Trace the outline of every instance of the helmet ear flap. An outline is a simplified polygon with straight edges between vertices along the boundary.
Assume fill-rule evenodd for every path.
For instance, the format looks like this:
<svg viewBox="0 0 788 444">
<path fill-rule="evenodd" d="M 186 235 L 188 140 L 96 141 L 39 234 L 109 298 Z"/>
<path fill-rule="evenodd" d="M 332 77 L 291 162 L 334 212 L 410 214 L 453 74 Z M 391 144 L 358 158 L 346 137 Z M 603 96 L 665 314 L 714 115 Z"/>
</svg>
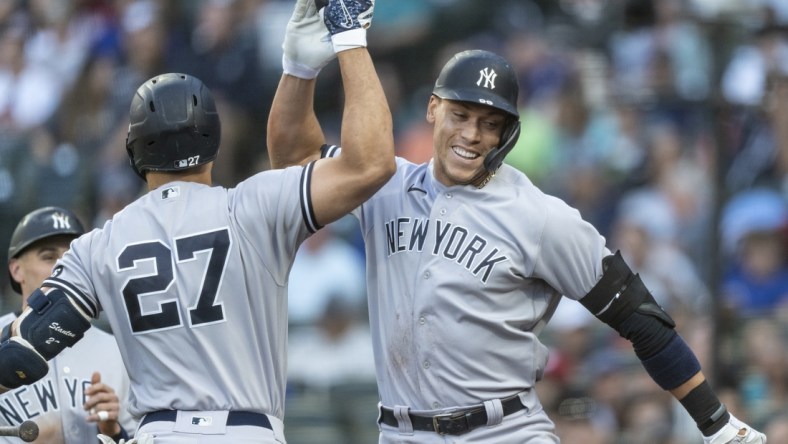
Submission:
<svg viewBox="0 0 788 444">
<path fill-rule="evenodd" d="M 519 138 L 521 130 L 521 123 L 517 118 L 510 121 L 503 130 L 501 136 L 501 143 L 487 154 L 484 160 L 484 166 L 487 171 L 492 174 L 500 167 L 504 159 L 513 148 Z"/>
<path fill-rule="evenodd" d="M 145 175 L 140 171 L 135 162 L 133 150 L 129 144 L 129 133 L 127 132 L 126 144 L 126 148 L 127 154 L 129 158 L 130 165 L 134 172 L 146 182 L 147 182 Z"/>
</svg>

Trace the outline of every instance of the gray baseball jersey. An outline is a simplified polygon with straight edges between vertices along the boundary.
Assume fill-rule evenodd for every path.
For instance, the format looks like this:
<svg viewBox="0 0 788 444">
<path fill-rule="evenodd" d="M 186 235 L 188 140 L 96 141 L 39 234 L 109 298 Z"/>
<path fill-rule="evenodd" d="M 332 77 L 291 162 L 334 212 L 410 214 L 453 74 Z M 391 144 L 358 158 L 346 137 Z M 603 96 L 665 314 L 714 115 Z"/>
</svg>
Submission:
<svg viewBox="0 0 788 444">
<path fill-rule="evenodd" d="M 387 406 L 407 406 L 415 410 L 430 410 L 478 404 L 483 401 L 509 396 L 531 387 L 543 376 L 548 351 L 536 336 L 551 316 L 562 295 L 579 300 L 593 287 L 602 273 L 602 258 L 609 254 L 603 237 L 573 209 L 562 201 L 543 193 L 518 170 L 504 164 L 485 187 L 441 185 L 433 176 L 432 163 L 416 165 L 398 157 L 396 175 L 368 201 L 355 210 L 366 243 L 370 318 L 381 402 Z M 330 146 L 322 155 L 333 156 L 339 149 Z"/>
<path fill-rule="evenodd" d="M 131 380 L 129 410 L 135 418 L 156 410 L 244 410 L 282 417 L 285 391 L 287 322 L 287 276 L 299 245 L 315 228 L 309 193 L 312 165 L 259 173 L 231 189 L 177 181 L 149 192 L 116 214 L 106 225 L 75 240 L 43 285 L 62 288 L 93 317 L 103 308 L 114 332 Z"/>
<path fill-rule="evenodd" d="M 27 420 L 33 420 L 39 425 L 40 433 L 36 442 L 51 444 L 82 444 L 95 442 L 98 431 L 97 423 L 85 421 L 88 413 L 82 408 L 87 399 L 83 392 L 91 383 L 91 377 L 94 371 L 100 372 L 102 382 L 113 388 L 120 401 L 119 422 L 130 435 L 137 425 L 125 408 L 128 399 L 129 383 L 117 344 L 111 335 L 97 328 L 90 328 L 80 342 L 49 361 L 50 370 L 46 377 L 29 386 L 24 386 L 0 395 L 0 426 L 18 425 Z M 16 314 L 10 313 L 0 318 L 0 329 L 16 320 Z M 20 442 L 18 438 L 0 437 L 0 443 L 16 444 Z"/>
</svg>

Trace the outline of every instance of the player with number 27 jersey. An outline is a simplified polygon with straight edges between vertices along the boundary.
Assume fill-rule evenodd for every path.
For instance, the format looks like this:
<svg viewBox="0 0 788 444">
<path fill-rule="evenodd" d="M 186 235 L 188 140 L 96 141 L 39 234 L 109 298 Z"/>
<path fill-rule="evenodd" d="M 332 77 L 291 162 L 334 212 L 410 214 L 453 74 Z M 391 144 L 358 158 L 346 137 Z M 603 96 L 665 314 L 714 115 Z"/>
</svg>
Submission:
<svg viewBox="0 0 788 444">
<path fill-rule="evenodd" d="M 75 241 L 43 285 L 60 288 L 80 304 L 83 310 L 94 318 L 102 308 L 107 315 L 132 379 L 129 409 L 135 418 L 156 410 L 245 410 L 282 416 L 286 361 L 270 357 L 284 355 L 287 334 L 277 327 L 287 315 L 286 294 L 287 275 L 298 246 L 311 231 L 303 217 L 310 214 L 309 194 L 289 192 L 309 181 L 311 169 L 298 167 L 260 173 L 230 189 L 186 182 L 174 182 L 149 192 L 120 212 L 100 230 L 94 230 Z M 171 390 L 176 381 L 189 390 Z M 134 375 L 144 375 L 145 381 L 134 381 Z"/>
</svg>

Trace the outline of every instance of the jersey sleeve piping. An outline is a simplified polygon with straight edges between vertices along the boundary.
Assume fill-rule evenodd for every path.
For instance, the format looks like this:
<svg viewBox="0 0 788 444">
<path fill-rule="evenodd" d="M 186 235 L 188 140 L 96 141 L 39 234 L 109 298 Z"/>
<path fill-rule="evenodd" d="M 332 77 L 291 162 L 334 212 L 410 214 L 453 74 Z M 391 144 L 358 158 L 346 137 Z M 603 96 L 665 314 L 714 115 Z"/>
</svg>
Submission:
<svg viewBox="0 0 788 444">
<path fill-rule="evenodd" d="M 321 148 L 321 158 L 327 158 L 336 156 L 340 148 L 338 145 L 332 145 L 324 144 Z"/>
<path fill-rule="evenodd" d="M 300 185 L 300 193 L 301 209 L 305 224 L 310 233 L 314 233 L 323 227 L 317 223 L 314 213 L 311 196 L 311 183 L 315 160 L 306 165 L 302 173 Z"/>
<path fill-rule="evenodd" d="M 43 282 L 42 286 L 49 287 L 55 287 L 65 292 L 74 302 L 78 304 L 83 311 L 94 318 L 98 316 L 98 308 L 97 304 L 89 299 L 85 294 L 70 283 L 64 280 L 54 277 L 50 277 Z"/>
</svg>

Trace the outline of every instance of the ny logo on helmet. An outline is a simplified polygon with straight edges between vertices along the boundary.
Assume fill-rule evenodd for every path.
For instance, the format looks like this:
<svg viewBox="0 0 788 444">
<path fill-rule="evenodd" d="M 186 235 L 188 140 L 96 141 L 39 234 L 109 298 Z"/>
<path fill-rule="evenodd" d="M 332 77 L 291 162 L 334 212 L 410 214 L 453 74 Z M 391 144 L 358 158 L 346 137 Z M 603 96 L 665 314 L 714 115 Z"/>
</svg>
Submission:
<svg viewBox="0 0 788 444">
<path fill-rule="evenodd" d="M 485 69 L 478 71 L 480 72 L 480 76 L 477 82 L 476 81 L 477 86 L 483 86 L 484 88 L 495 89 L 495 81 L 497 74 L 494 70 L 487 67 L 483 68 Z"/>
<path fill-rule="evenodd" d="M 68 215 L 61 213 L 53 213 L 51 216 L 53 224 L 53 229 L 67 229 L 71 228 L 70 220 Z"/>
</svg>

